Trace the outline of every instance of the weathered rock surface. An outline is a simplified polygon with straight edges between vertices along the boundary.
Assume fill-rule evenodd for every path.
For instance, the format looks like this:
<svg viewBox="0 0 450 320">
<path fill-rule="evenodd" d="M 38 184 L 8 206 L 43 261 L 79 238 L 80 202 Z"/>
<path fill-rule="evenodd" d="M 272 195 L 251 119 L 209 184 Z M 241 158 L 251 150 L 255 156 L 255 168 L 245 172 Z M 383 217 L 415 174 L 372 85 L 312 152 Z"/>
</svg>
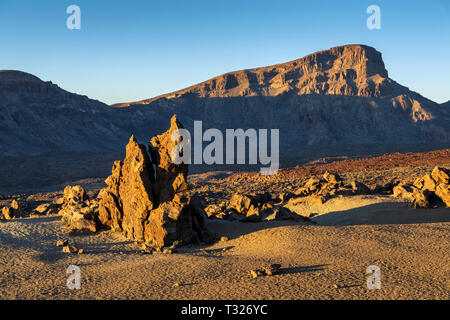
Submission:
<svg viewBox="0 0 450 320">
<path fill-rule="evenodd" d="M 58 213 L 58 214 L 62 216 L 62 220 L 69 233 L 74 234 L 92 233 L 98 231 L 98 202 L 94 199 L 90 200 L 84 188 L 80 186 L 66 186 L 64 190 L 64 196 L 57 202 L 61 203 L 61 208 Z"/>
<path fill-rule="evenodd" d="M 172 142 L 172 135 L 176 130 L 184 128 L 182 125 L 177 119 L 175 115 L 171 119 L 170 129 L 162 134 L 152 138 L 149 144 L 149 152 L 151 156 L 152 162 L 156 167 L 156 173 L 157 179 L 155 185 L 156 193 L 159 193 L 159 201 L 164 202 L 172 199 L 176 193 L 186 191 L 188 190 L 187 178 L 188 170 L 188 164 L 175 164 L 171 158 L 171 153 L 181 141 L 181 138 L 180 138 Z"/>
<path fill-rule="evenodd" d="M 322 177 L 316 178 L 314 177 L 309 179 L 304 186 L 296 190 L 295 193 L 296 196 L 315 196 L 316 199 L 323 199 L 320 201 L 325 201 L 329 198 L 334 196 L 341 195 L 364 194 L 371 193 L 371 191 L 368 187 L 361 183 L 353 180 L 350 186 L 344 185 L 341 178 L 336 174 L 326 171 Z"/>
<path fill-rule="evenodd" d="M 182 127 L 175 115 L 171 121 L 171 126 L 168 131 L 152 139 L 150 143 L 150 157 L 144 145 L 139 144 L 135 138 L 131 137 L 126 149 L 126 155 L 124 160 L 115 162 L 110 176 L 106 181 L 108 187 L 100 192 L 99 217 L 102 224 L 123 233 L 126 238 L 144 242 L 152 246 L 161 247 L 169 245 L 176 241 L 186 243 L 210 240 L 209 234 L 204 229 L 204 220 L 206 215 L 198 199 L 190 199 L 185 192 L 188 186 L 186 180 L 188 169 L 187 165 L 175 165 L 171 159 L 170 152 L 176 143 L 170 140 L 173 131 Z"/>
<path fill-rule="evenodd" d="M 413 185 L 403 184 L 398 185 L 393 188 L 393 195 L 397 197 L 402 197 L 411 201 L 416 207 L 423 208 L 435 207 L 440 205 L 444 205 L 450 208 L 450 170 L 436 166 L 432 171 L 431 175 L 427 174 L 415 180 Z"/>
<path fill-rule="evenodd" d="M 313 223 L 310 219 L 310 215 L 295 211 L 298 201 L 304 203 L 306 198 L 311 205 L 321 205 L 329 199 L 338 196 L 351 196 L 357 194 L 368 194 L 372 193 L 371 189 L 362 183 L 354 181 L 349 185 L 344 185 L 343 181 L 339 175 L 327 171 L 321 177 L 312 177 L 294 192 L 287 190 L 275 196 L 268 192 L 252 194 L 243 194 L 237 193 L 233 194 L 227 205 L 210 204 L 205 210 L 208 218 L 214 218 L 230 220 L 237 220 L 243 222 L 253 222 L 279 220 L 303 220 Z"/>
<path fill-rule="evenodd" d="M 4 219 L 8 220 L 16 218 L 20 218 L 23 214 L 23 209 L 15 199 L 11 202 L 11 203 L 9 207 L 7 206 L 3 207 L 0 213 L 0 219 Z"/>
</svg>

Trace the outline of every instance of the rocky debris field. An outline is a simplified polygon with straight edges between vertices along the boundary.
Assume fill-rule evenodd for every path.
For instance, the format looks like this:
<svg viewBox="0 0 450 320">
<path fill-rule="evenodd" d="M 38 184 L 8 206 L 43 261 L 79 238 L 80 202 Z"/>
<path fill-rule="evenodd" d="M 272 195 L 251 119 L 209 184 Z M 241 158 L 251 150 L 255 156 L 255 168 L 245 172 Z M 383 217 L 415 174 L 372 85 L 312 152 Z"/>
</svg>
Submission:
<svg viewBox="0 0 450 320">
<path fill-rule="evenodd" d="M 66 186 L 63 192 L 22 195 L 0 199 L 1 212 L 0 220 L 59 215 L 68 235 L 96 233 L 101 230 L 110 229 L 133 241 L 145 245 L 143 251 L 152 253 L 154 249 L 173 251 L 175 245 L 204 242 L 211 243 L 220 239 L 220 235 L 211 232 L 205 228 L 205 221 L 209 219 L 252 223 L 289 220 L 301 224 L 316 224 L 318 220 L 313 217 L 333 211 L 333 206 L 340 207 L 336 200 L 354 197 L 352 208 L 344 205 L 343 209 L 352 209 L 359 203 L 366 205 L 389 201 L 393 203 L 400 203 L 394 198 L 401 198 L 415 208 L 450 207 L 450 149 L 414 154 L 396 154 L 362 159 L 337 161 L 330 163 L 283 169 L 273 176 L 264 176 L 254 173 L 231 174 L 210 172 L 189 177 L 187 164 L 172 164 L 170 153 L 179 141 L 172 141 L 171 136 L 174 131 L 184 126 L 173 115 L 169 130 L 151 139 L 148 146 L 139 144 L 133 135 L 127 144 L 125 159 L 114 163 L 111 174 L 106 180 L 104 189 L 94 188 L 88 191 L 80 185 Z M 76 251 L 65 245 L 67 252 Z"/>
<path fill-rule="evenodd" d="M 134 138 L 129 143 L 129 149 L 139 150 L 143 158 L 134 164 L 143 166 L 144 178 L 140 183 L 144 188 L 153 183 L 153 189 L 162 191 L 166 199 L 174 198 L 178 200 L 184 197 L 195 197 L 199 207 L 204 207 L 207 217 L 236 219 L 244 222 L 258 219 L 263 216 L 268 220 L 276 216 L 288 218 L 289 212 L 279 212 L 280 205 L 293 198 L 300 197 L 312 197 L 314 201 L 320 203 L 337 196 L 347 196 L 359 194 L 385 194 L 392 195 L 399 196 L 407 198 L 419 206 L 448 204 L 448 184 L 445 179 L 450 167 L 450 149 L 439 150 L 423 153 L 389 154 L 381 156 L 351 160 L 341 160 L 330 163 L 282 169 L 274 176 L 262 176 L 257 173 L 210 172 L 188 176 L 187 168 L 167 167 L 167 158 L 162 160 L 165 164 L 156 167 L 161 177 L 156 184 L 151 180 L 155 173 L 149 161 L 150 155 L 144 158 L 144 147 L 140 146 Z M 81 201 L 83 207 L 76 210 L 85 213 L 99 210 L 99 199 L 103 199 L 103 204 L 108 202 L 108 196 L 118 192 L 117 188 L 120 183 L 117 177 L 121 172 L 124 161 L 117 161 L 113 167 L 113 173 L 105 182 L 111 184 L 100 190 L 101 179 L 92 180 L 85 184 L 88 191 L 66 189 L 60 192 L 23 194 L 7 197 L 0 197 L 0 205 L 3 219 L 18 217 L 49 215 L 74 211 L 71 192 L 82 192 Z M 431 204 L 419 204 L 411 194 L 414 189 L 420 189 L 431 197 Z M 111 226 L 113 217 L 109 213 L 103 212 L 105 225 Z M 441 196 L 441 201 L 429 193 L 439 186 L 436 197 Z M 121 176 L 122 190 L 127 182 L 123 181 L 126 175 Z M 152 157 L 159 159 L 159 153 L 154 151 Z M 154 191 L 144 190 L 151 198 Z M 167 157 L 167 145 L 161 153 Z M 84 203 L 87 198 L 91 199 L 92 203 Z M 60 212 L 60 207 L 68 209 Z"/>
</svg>

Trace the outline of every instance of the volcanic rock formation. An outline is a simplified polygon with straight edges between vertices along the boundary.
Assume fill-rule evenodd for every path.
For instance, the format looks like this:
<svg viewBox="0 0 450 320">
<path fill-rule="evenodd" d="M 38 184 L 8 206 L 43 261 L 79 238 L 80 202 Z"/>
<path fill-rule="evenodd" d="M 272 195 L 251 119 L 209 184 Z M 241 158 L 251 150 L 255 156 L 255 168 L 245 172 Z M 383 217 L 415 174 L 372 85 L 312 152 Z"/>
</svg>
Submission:
<svg viewBox="0 0 450 320">
<path fill-rule="evenodd" d="M 204 229 L 204 211 L 199 208 L 195 199 L 190 199 L 187 193 L 187 184 L 186 179 L 188 171 L 187 165 L 174 165 L 169 157 L 171 148 L 176 144 L 170 140 L 171 133 L 178 128 L 182 127 L 175 116 L 172 116 L 170 129 L 163 134 L 152 139 L 150 143 L 150 157 L 144 145 L 140 145 L 132 135 L 127 146 L 125 159 L 114 163 L 111 176 L 106 180 L 108 187 L 100 192 L 99 219 L 105 225 L 122 232 L 124 236 L 130 239 L 143 242 L 155 247 L 161 247 L 169 245 L 176 241 L 186 243 L 209 240 L 209 235 Z"/>
</svg>

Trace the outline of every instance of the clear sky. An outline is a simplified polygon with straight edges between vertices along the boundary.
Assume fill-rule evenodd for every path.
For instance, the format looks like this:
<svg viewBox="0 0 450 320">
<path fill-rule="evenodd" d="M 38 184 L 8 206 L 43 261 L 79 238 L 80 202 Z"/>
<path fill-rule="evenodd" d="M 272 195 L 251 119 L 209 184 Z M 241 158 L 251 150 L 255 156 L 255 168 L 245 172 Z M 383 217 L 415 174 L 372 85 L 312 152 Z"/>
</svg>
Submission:
<svg viewBox="0 0 450 320">
<path fill-rule="evenodd" d="M 437 102 L 450 101 L 450 0 L 407 1 L 401 0 L 310 1 L 296 0 L 167 0 L 161 1 L 145 0 L 112 1 L 96 0 L 0 0 L 0 69 L 14 69 L 31 73 L 46 81 L 52 81 L 68 91 L 86 95 L 109 104 L 145 99 L 189 86 L 226 72 L 290 61 L 314 52 L 335 46 L 354 43 L 367 44 L 381 51 L 391 78 Z M 66 26 L 66 8 L 73 3 L 81 8 L 81 30 L 69 30 Z M 381 30 L 370 30 L 366 27 L 367 7 L 376 3 L 381 9 Z"/>
</svg>

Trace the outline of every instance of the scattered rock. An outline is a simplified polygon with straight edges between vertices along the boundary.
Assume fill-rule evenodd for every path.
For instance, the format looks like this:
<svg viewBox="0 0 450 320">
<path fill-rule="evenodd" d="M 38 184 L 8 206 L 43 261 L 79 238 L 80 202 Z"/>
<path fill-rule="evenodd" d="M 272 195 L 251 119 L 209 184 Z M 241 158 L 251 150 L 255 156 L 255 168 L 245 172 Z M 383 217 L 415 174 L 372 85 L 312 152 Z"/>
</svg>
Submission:
<svg viewBox="0 0 450 320">
<path fill-rule="evenodd" d="M 255 269 L 257 270 L 252 270 L 251 269 L 250 274 L 252 278 L 257 278 L 259 276 L 263 276 L 263 272 L 261 270 Z"/>
<path fill-rule="evenodd" d="M 74 186 L 66 186 L 64 190 L 63 199 L 63 203 L 76 205 L 83 202 L 87 201 L 89 199 L 86 192 L 84 188 L 78 185 Z"/>
<path fill-rule="evenodd" d="M 414 201 L 413 188 L 412 186 L 405 184 L 401 184 L 396 186 L 393 188 L 393 196 L 396 197 L 400 197 L 408 199 L 412 201 Z"/>
<path fill-rule="evenodd" d="M 234 194 L 230 200 L 229 204 L 229 208 L 231 208 L 235 209 L 238 213 L 246 215 L 248 210 L 250 210 L 250 207 L 255 204 L 254 203 L 250 197 L 243 195 L 238 194 Z"/>
<path fill-rule="evenodd" d="M 331 173 L 327 171 L 326 171 L 323 176 L 323 179 L 329 183 L 333 184 L 337 184 L 341 182 L 341 178 L 336 174 Z"/>
<path fill-rule="evenodd" d="M 19 205 L 19 202 L 15 199 L 13 199 L 9 207 L 6 206 L 2 208 L 1 214 L 2 218 L 8 220 L 16 218 L 20 218 L 24 213 L 23 207 Z"/>
<path fill-rule="evenodd" d="M 370 188 L 368 187 L 364 184 L 360 182 L 353 180 L 351 184 L 352 189 L 355 194 L 361 195 L 370 194 L 371 192 Z"/>
<path fill-rule="evenodd" d="M 304 186 L 299 188 L 295 191 L 295 195 L 303 197 L 309 196 L 324 197 L 318 199 L 325 199 L 325 201 L 328 197 L 335 196 L 347 192 L 352 192 L 352 189 L 344 188 L 341 178 L 337 174 L 326 172 L 323 176 L 319 178 L 315 177 L 310 178 L 304 185 Z"/>
<path fill-rule="evenodd" d="M 298 215 L 287 208 L 285 207 L 276 207 L 271 210 L 271 213 L 267 216 L 265 218 L 266 221 L 279 220 L 296 220 L 298 217 Z"/>
<path fill-rule="evenodd" d="M 394 196 L 406 198 L 412 202 L 416 208 L 429 208 L 436 207 L 440 205 L 444 205 L 450 208 L 450 170 L 436 166 L 430 175 L 425 175 L 415 180 L 413 186 L 401 184 L 394 187 L 393 192 Z"/>
<path fill-rule="evenodd" d="M 61 247 L 68 246 L 69 243 L 68 240 L 58 240 L 56 244 L 57 247 Z"/>
<path fill-rule="evenodd" d="M 74 244 L 68 244 L 64 246 L 63 245 L 62 251 L 66 253 L 78 253 L 79 251 L 78 247 Z"/>
<path fill-rule="evenodd" d="M 222 208 L 214 204 L 210 204 L 212 205 L 209 205 L 204 209 L 206 213 L 208 218 L 217 216 L 221 215 L 222 211 L 223 211 Z"/>
<path fill-rule="evenodd" d="M 14 218 L 14 210 L 12 208 L 8 207 L 3 207 L 2 210 L 2 215 L 4 219 L 9 220 Z"/>
<path fill-rule="evenodd" d="M 414 187 L 412 196 L 414 200 L 413 201 L 415 207 L 418 208 L 426 208 L 430 207 L 430 203 L 429 203 L 427 194 L 425 192 L 427 191 L 422 191 Z"/>
<path fill-rule="evenodd" d="M 46 203 L 42 204 L 35 208 L 33 211 L 34 212 L 41 215 L 45 214 L 50 207 L 52 205 L 49 203 Z"/>
<path fill-rule="evenodd" d="M 98 231 L 98 226 L 96 221 L 96 217 L 93 214 L 89 213 L 73 212 L 70 216 L 70 220 L 66 221 L 68 225 L 67 228 L 68 232 L 73 235 L 78 234 L 85 234 L 94 233 Z"/>
<path fill-rule="evenodd" d="M 221 242 L 225 242 L 229 240 L 230 239 L 226 236 L 222 236 L 220 239 Z"/>
<path fill-rule="evenodd" d="M 278 204 L 279 204 L 283 203 L 287 201 L 294 196 L 295 196 L 295 194 L 291 192 L 283 192 L 285 193 L 281 193 L 276 200 L 278 200 L 277 203 Z"/>
<path fill-rule="evenodd" d="M 278 273 L 281 267 L 281 265 L 279 264 L 271 264 L 270 266 L 266 267 L 263 269 L 266 275 L 270 276 L 274 275 Z"/>
<path fill-rule="evenodd" d="M 270 276 L 278 274 L 281 267 L 281 265 L 279 264 L 271 264 L 271 265 L 263 267 L 262 269 L 258 269 L 250 270 L 250 275 L 252 278 L 256 278 L 262 276 Z"/>
<path fill-rule="evenodd" d="M 61 204 L 61 208 L 58 213 L 62 216 L 62 221 L 70 234 L 78 234 L 93 233 L 98 231 L 99 224 L 98 217 L 98 202 L 94 200 L 90 200 L 84 188 L 78 185 L 79 186 L 66 186 L 64 190 L 64 195 L 62 198 Z"/>
</svg>

